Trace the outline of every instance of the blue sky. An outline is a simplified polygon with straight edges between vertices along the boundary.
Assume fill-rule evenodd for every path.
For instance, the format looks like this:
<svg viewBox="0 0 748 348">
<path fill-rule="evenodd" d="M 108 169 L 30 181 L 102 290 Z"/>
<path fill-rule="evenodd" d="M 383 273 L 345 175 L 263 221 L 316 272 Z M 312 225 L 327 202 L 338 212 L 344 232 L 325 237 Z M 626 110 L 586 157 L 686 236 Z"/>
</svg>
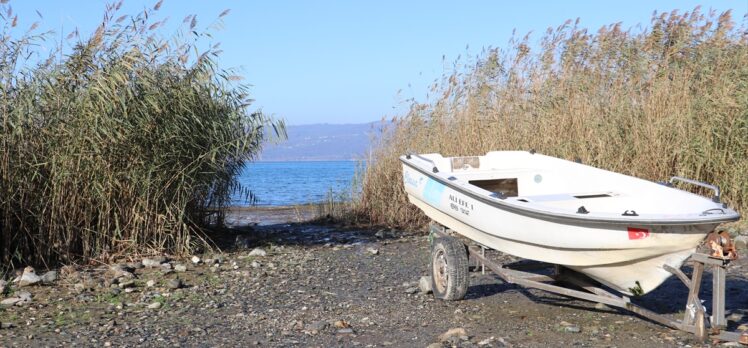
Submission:
<svg viewBox="0 0 748 348">
<path fill-rule="evenodd" d="M 741 22 L 748 11 L 748 0 L 698 2 L 693 1 L 467 1 L 236 1 L 165 0 L 157 16 L 169 18 L 165 34 L 175 29 L 187 15 L 196 13 L 200 27 L 208 26 L 224 9 L 232 9 L 224 21 L 224 28 L 214 35 L 224 52 L 220 60 L 221 66 L 239 68 L 248 83 L 253 85 L 254 106 L 284 119 L 291 125 L 318 123 L 356 123 L 373 121 L 403 113 L 407 108 L 407 99 L 425 100 L 427 86 L 449 69 L 458 55 L 475 54 L 485 47 L 505 47 L 514 28 L 519 35 L 533 30 L 536 38 L 550 26 L 556 27 L 568 19 L 580 18 L 582 26 L 595 30 L 606 24 L 622 22 L 625 28 L 648 23 L 653 11 L 690 10 L 701 3 L 703 11 L 732 9 L 736 20 Z M 37 20 L 36 9 L 44 16 L 42 28 L 67 32 L 77 27 L 83 33 L 90 33 L 100 21 L 107 0 L 51 1 L 16 0 L 9 3 L 19 15 L 19 26 L 24 27 Z M 128 14 L 153 6 L 157 1 L 126 0 L 121 12 Z"/>
</svg>

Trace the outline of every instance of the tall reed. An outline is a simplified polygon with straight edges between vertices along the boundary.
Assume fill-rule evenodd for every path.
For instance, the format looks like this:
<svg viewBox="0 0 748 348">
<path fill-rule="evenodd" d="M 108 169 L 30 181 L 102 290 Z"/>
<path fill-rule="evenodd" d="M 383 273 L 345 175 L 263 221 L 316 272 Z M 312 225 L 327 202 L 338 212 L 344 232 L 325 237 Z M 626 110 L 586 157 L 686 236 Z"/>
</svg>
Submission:
<svg viewBox="0 0 748 348">
<path fill-rule="evenodd" d="M 91 257 L 104 258 L 151 250 L 174 252 L 186 252 L 205 243 L 201 228 L 218 211 L 228 203 L 230 193 L 238 187 L 234 178 L 245 161 L 254 158 L 266 136 L 283 133 L 283 124 L 251 110 L 248 86 L 240 83 L 234 74 L 218 67 L 214 59 L 220 52 L 217 45 L 207 47 L 205 42 L 227 11 L 208 29 L 199 32 L 197 17 L 188 15 L 178 36 L 163 38 L 157 30 L 165 24 L 154 16 L 161 4 L 133 16 L 119 14 L 121 3 L 108 5 L 101 23 L 89 38 L 79 38 L 76 30 L 60 43 L 50 33 L 37 33 L 37 24 L 22 30 L 9 5 L 2 5 L 3 25 L 0 52 L 0 255 L 4 265 L 78 260 Z M 41 53 L 40 46 L 59 48 L 47 56 Z M 74 42 L 71 48 L 65 48 L 65 42 Z"/>
<path fill-rule="evenodd" d="M 395 120 L 394 126 L 372 153 L 373 162 L 367 167 L 358 213 L 374 223 L 416 227 L 425 222 L 425 216 L 407 202 L 402 186 L 401 168 L 397 158 L 409 150 L 425 153 L 438 152 L 446 156 L 482 154 L 492 150 L 536 150 L 542 153 L 569 159 L 580 159 L 587 164 L 648 179 L 661 180 L 675 174 L 714 183 L 722 187 L 725 200 L 744 213 L 748 212 L 748 39 L 746 26 L 736 27 L 730 12 L 704 14 L 697 8 L 692 11 L 654 14 L 648 28 L 623 30 L 619 24 L 605 26 L 591 33 L 572 20 L 546 31 L 536 46 L 529 36 L 511 40 L 507 49 L 487 48 L 480 55 L 456 61 L 454 69 L 432 85 L 430 101 L 412 104 L 407 114 Z"/>
</svg>

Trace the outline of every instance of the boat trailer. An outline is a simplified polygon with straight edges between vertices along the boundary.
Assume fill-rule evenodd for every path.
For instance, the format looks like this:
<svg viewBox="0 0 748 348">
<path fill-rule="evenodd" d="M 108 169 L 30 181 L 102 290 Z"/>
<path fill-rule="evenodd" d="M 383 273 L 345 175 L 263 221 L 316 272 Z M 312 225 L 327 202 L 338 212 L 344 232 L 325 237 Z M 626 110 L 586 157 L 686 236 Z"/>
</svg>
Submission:
<svg viewBox="0 0 748 348">
<path fill-rule="evenodd" d="M 482 273 L 487 268 L 506 282 L 574 298 L 601 303 L 613 307 L 624 309 L 665 326 L 675 329 L 692 333 L 702 342 L 709 338 L 720 341 L 737 342 L 748 347 L 748 332 L 734 332 L 726 331 L 727 323 L 725 316 L 725 292 L 726 268 L 737 256 L 731 242 L 726 234 L 710 233 L 706 240 L 713 252 L 712 256 L 695 252 L 686 262 L 692 264 L 693 270 L 690 277 L 681 270 L 665 265 L 665 269 L 677 277 L 689 290 L 683 320 L 674 320 L 632 303 L 629 297 L 616 295 L 600 287 L 598 283 L 584 275 L 559 265 L 533 261 L 519 265 L 502 264 L 487 258 L 484 253 L 488 248 L 481 245 L 469 246 L 453 236 L 457 234 L 446 227 L 434 222 L 430 226 L 429 240 L 433 250 L 435 238 L 445 238 L 443 240 L 463 244 L 470 259 L 481 267 Z M 711 267 L 713 281 L 711 315 L 707 318 L 707 310 L 700 300 L 699 294 L 705 267 Z M 440 282 L 446 282 L 446 278 L 433 269 L 441 266 L 450 267 L 443 260 L 439 261 L 432 250 L 432 284 L 435 296 L 440 288 L 444 288 Z M 465 275 L 462 294 L 444 298 L 454 300 L 461 299 L 467 288 L 467 271 Z M 528 271 L 553 269 L 552 275 L 534 273 Z M 554 284 L 559 281 L 577 286 L 579 290 Z"/>
</svg>

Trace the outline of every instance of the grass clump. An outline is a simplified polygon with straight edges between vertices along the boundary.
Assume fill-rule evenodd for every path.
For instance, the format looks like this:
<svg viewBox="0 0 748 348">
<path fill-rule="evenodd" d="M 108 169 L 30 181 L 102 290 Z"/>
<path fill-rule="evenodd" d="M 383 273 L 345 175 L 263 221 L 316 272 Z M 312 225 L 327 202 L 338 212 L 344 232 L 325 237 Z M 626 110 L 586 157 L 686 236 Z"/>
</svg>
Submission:
<svg viewBox="0 0 748 348">
<path fill-rule="evenodd" d="M 357 213 L 378 224 L 417 226 L 425 222 L 427 218 L 408 202 L 402 187 L 401 166 L 397 157 L 410 150 L 423 153 L 438 152 L 446 156 L 477 155 L 493 150 L 535 149 L 541 153 L 568 159 L 580 159 L 587 164 L 647 179 L 660 180 L 678 175 L 718 184 L 723 190 L 724 200 L 742 212 L 748 211 L 748 102 L 748 27 L 736 27 L 730 12 L 704 14 L 697 8 L 692 11 L 654 14 L 648 27 L 623 30 L 619 23 L 603 27 L 596 32 L 589 32 L 573 20 L 548 30 L 536 46 L 528 38 L 512 39 L 507 49 L 487 48 L 480 55 L 455 62 L 455 70 L 446 74 L 432 86 L 430 101 L 412 104 L 407 114 L 396 119 L 392 128 L 374 150 L 364 177 L 362 193 Z"/>
<path fill-rule="evenodd" d="M 3 21 L 0 56 L 0 258 L 5 265 L 66 261 L 94 257 L 104 258 L 152 250 L 180 253 L 206 244 L 201 228 L 229 202 L 229 195 L 238 185 L 234 178 L 245 161 L 253 158 L 271 129 L 282 135 L 283 124 L 251 110 L 248 86 L 237 82 L 237 76 L 216 66 L 215 59 L 220 52 L 216 44 L 203 49 L 210 31 L 198 32 L 196 16 L 185 17 L 182 31 L 174 37 L 165 40 L 157 32 L 166 20 L 157 21 L 155 14 L 161 4 L 133 16 L 118 14 L 121 3 L 109 5 L 102 21 L 90 38 L 79 38 L 76 30 L 62 42 L 55 42 L 49 33 L 36 33 L 37 24 L 22 30 L 9 5 L 2 5 Z M 46 57 L 38 47 L 59 47 Z"/>
</svg>

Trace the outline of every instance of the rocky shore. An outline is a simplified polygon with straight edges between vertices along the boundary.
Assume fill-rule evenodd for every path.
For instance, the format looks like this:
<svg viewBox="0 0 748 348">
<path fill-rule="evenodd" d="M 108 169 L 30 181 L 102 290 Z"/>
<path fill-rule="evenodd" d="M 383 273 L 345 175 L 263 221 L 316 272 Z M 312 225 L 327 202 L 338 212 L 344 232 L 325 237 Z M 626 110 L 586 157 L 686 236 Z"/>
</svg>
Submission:
<svg viewBox="0 0 748 348">
<path fill-rule="evenodd" d="M 671 346 L 701 346 L 690 334 L 679 332 L 605 306 L 502 283 L 495 276 L 473 272 L 466 300 L 452 302 L 436 301 L 419 280 L 428 273 L 429 246 L 424 232 L 362 229 L 329 225 L 277 224 L 232 229 L 218 240 L 224 252 L 180 258 L 157 256 L 127 260 L 116 264 L 73 267 L 69 266 L 47 272 L 27 268 L 4 284 L 0 315 L 0 346 L 194 346 L 431 347 L 453 347 L 613 346 L 618 347 Z M 730 330 L 748 330 L 748 264 L 743 258 L 729 267 L 727 290 L 727 308 Z M 681 317 L 687 290 L 673 278 L 657 290 L 637 301 L 659 313 Z M 708 275 L 703 284 L 702 299 L 710 298 L 710 283 Z M 492 255 L 505 261 L 512 261 L 508 256 Z"/>
</svg>

